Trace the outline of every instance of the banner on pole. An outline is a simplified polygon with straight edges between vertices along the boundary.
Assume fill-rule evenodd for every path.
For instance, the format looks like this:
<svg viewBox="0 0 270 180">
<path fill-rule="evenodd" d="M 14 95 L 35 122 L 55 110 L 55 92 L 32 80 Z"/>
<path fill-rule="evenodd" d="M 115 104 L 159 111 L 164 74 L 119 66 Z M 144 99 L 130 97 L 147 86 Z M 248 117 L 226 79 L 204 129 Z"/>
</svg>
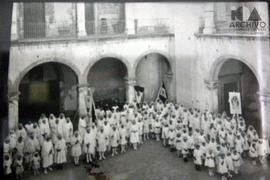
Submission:
<svg viewBox="0 0 270 180">
<path fill-rule="evenodd" d="M 157 99 L 159 99 L 164 102 L 168 99 L 167 93 L 164 82 L 162 82 L 161 86 L 158 93 Z"/>
</svg>

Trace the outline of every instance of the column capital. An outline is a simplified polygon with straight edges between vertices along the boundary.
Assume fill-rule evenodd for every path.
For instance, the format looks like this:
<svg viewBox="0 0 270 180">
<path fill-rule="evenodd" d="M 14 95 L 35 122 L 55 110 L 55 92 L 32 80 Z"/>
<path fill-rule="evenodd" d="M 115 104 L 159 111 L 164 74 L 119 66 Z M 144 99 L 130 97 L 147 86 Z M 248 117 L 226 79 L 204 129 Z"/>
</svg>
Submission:
<svg viewBox="0 0 270 180">
<path fill-rule="evenodd" d="M 264 103 L 269 103 L 270 105 L 270 92 L 262 91 L 258 91 L 257 94 L 258 94 L 260 98 L 259 97 L 260 101 L 266 102 Z"/>
<path fill-rule="evenodd" d="M 167 72 L 167 74 L 166 72 L 164 76 L 169 79 L 172 79 L 173 77 L 173 73 L 171 72 Z"/>
<path fill-rule="evenodd" d="M 77 88 L 81 88 L 90 87 L 90 84 L 88 83 L 79 83 L 81 84 L 77 84 Z"/>
<path fill-rule="evenodd" d="M 76 2 L 77 16 L 77 26 L 78 30 L 77 28 L 78 32 L 77 33 L 79 34 L 76 34 L 80 37 L 85 36 L 87 35 L 86 31 L 85 22 L 85 3 L 83 2 L 78 2 L 77 4 Z"/>
<path fill-rule="evenodd" d="M 206 86 L 208 90 L 214 90 L 218 88 L 218 82 L 217 81 L 209 80 L 205 79 L 204 82 L 204 83 Z"/>
<path fill-rule="evenodd" d="M 15 101 L 18 101 L 19 99 L 19 95 L 21 94 L 20 91 L 11 91 L 13 92 L 9 92 L 8 95 L 8 99 L 9 103 L 11 103 Z"/>
<path fill-rule="evenodd" d="M 136 79 L 134 78 L 124 78 L 124 80 L 125 80 L 127 85 L 134 85 L 132 86 L 136 85 Z"/>
</svg>

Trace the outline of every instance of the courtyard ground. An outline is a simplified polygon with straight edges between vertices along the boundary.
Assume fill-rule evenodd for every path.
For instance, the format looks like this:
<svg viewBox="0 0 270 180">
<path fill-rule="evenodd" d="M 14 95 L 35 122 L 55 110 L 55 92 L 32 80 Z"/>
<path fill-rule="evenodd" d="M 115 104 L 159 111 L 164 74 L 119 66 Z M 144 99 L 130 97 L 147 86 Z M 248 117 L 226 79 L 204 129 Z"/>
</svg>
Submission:
<svg viewBox="0 0 270 180">
<path fill-rule="evenodd" d="M 216 174 L 215 176 L 211 177 L 208 174 L 207 168 L 200 171 L 195 170 L 193 162 L 190 160 L 186 163 L 180 158 L 176 158 L 176 152 L 172 152 L 167 148 L 162 147 L 161 142 L 149 141 L 141 145 L 137 151 L 130 149 L 125 153 L 113 157 L 109 156 L 104 160 L 99 163 L 107 176 L 112 180 L 211 180 L 220 179 L 220 176 Z M 55 170 L 46 175 L 42 173 L 37 176 L 33 176 L 28 172 L 25 174 L 23 179 L 30 180 L 75 180 L 94 179 L 86 176 L 87 175 L 84 163 L 81 163 L 80 167 L 76 167 L 70 163 L 65 165 L 63 170 Z M 270 165 L 269 161 L 263 165 L 252 165 L 250 160 L 245 160 L 244 164 L 241 166 L 240 173 L 232 178 L 238 180 L 270 180 Z"/>
</svg>

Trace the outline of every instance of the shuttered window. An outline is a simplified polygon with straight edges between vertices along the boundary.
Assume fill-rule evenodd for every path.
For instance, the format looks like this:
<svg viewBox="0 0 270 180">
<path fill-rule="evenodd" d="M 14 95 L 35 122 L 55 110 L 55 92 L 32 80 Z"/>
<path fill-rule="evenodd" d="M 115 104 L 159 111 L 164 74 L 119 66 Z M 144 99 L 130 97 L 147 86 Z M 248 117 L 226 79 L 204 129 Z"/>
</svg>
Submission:
<svg viewBox="0 0 270 180">
<path fill-rule="evenodd" d="M 45 37 L 45 12 L 44 3 L 24 3 L 24 38 L 38 38 Z"/>
</svg>

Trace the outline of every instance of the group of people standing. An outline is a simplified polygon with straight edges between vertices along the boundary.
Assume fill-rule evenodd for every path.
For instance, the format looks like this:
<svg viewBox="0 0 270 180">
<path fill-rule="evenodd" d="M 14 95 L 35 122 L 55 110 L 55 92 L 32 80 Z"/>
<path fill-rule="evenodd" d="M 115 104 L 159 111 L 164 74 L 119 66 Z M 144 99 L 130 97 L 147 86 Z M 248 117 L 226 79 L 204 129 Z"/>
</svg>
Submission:
<svg viewBox="0 0 270 180">
<path fill-rule="evenodd" d="M 58 118 L 51 114 L 47 118 L 43 113 L 37 123 L 19 124 L 17 130 L 11 130 L 8 137 L 4 140 L 4 169 L 6 175 L 10 175 L 13 169 L 17 178 L 20 178 L 25 168 L 30 168 L 34 171 L 34 175 L 38 174 L 41 167 L 43 168 L 45 175 L 55 164 L 59 168 L 63 168 L 63 164 L 67 162 L 70 154 L 75 165 L 79 165 L 80 157 L 85 156 L 86 162 L 89 163 L 98 158 L 99 160 L 106 159 L 107 154 L 115 155 L 126 152 L 127 147 L 130 146 L 135 150 L 145 141 L 152 139 L 158 141 L 162 141 L 164 147 L 169 147 L 172 151 L 176 150 L 178 157 L 182 157 L 185 162 L 193 158 L 196 170 L 201 170 L 202 166 L 208 167 L 211 177 L 216 172 L 220 174 L 222 178 L 231 177 L 233 173 L 237 174 L 238 170 L 242 163 L 242 157 L 248 155 L 252 158 L 254 165 L 257 160 L 263 161 L 266 154 L 269 153 L 269 143 L 267 139 L 260 139 L 254 127 L 251 126 L 246 130 L 245 120 L 240 116 L 227 117 L 226 113 L 221 114 L 217 113 L 203 112 L 195 108 L 188 109 L 183 106 L 176 103 L 168 102 L 163 103 L 160 99 L 155 102 L 137 104 L 136 101 L 130 103 L 126 103 L 121 109 L 116 105 L 106 109 L 97 106 L 95 112 L 96 118 L 94 122 L 88 116 L 80 116 L 78 124 L 78 130 L 74 132 L 73 125 L 69 117 L 61 113 Z"/>
</svg>

